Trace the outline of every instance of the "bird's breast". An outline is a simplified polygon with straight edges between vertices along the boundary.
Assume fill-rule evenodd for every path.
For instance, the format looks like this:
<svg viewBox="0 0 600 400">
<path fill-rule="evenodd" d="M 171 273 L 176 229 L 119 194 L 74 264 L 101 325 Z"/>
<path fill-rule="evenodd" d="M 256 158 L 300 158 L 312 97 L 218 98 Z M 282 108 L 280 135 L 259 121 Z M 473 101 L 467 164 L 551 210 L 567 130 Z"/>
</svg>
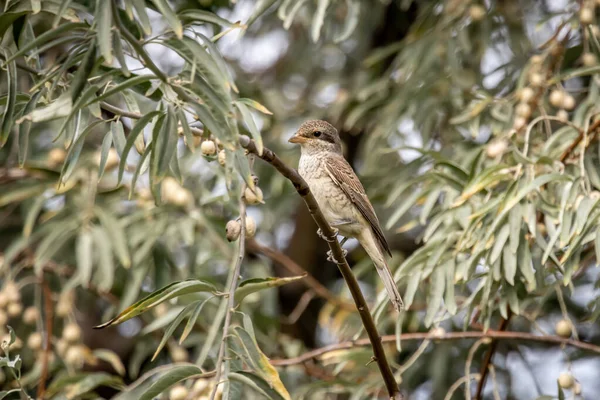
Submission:
<svg viewBox="0 0 600 400">
<path fill-rule="evenodd" d="M 351 222 L 344 227 L 339 227 L 342 234 L 346 233 L 346 236 L 356 236 L 351 232 L 344 232 L 344 228 L 350 228 L 354 231 L 353 223 L 359 221 L 361 217 L 353 204 L 341 188 L 333 181 L 328 173 L 322 157 L 303 155 L 300 160 L 298 171 L 308 184 L 310 189 L 318 203 L 326 219 L 332 226 L 342 221 Z"/>
</svg>

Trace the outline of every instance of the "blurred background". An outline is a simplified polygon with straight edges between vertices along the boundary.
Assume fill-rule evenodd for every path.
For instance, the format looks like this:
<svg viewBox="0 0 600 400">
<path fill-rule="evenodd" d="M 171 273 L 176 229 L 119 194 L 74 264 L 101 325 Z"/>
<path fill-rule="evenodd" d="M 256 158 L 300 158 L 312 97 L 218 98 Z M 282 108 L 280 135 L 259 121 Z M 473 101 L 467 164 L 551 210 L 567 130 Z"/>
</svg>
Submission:
<svg viewBox="0 0 600 400">
<path fill-rule="evenodd" d="M 0 0 L 0 106 L 1 110 L 0 190 L 0 321 L 6 341 L 1 379 L 7 398 L 207 399 L 211 398 L 388 399 L 369 346 L 357 345 L 303 358 L 308 351 L 367 336 L 336 265 L 327 261 L 327 244 L 316 235 L 317 226 L 292 185 L 269 164 L 244 152 L 237 140 L 247 134 L 295 169 L 300 153 L 288 140 L 305 119 L 325 119 L 339 130 L 346 158 L 358 174 L 377 212 L 393 252 L 390 264 L 408 308 L 398 316 L 392 310 L 370 260 L 354 239 L 347 242 L 348 259 L 376 318 L 396 378 L 407 399 L 594 399 L 599 391 L 600 349 L 598 270 L 600 199 L 598 117 L 600 33 L 596 1 L 234 0 L 96 0 Z M 227 295 L 240 251 L 243 258 L 235 311 L 229 311 Z M 93 330 L 147 295 L 120 324 Z M 239 216 L 246 208 L 246 246 L 239 246 Z M 508 339 L 490 340 L 483 331 L 506 331 Z M 215 389 L 215 367 L 226 381 Z M 195 279 L 192 289 L 183 288 L 185 279 Z"/>
</svg>

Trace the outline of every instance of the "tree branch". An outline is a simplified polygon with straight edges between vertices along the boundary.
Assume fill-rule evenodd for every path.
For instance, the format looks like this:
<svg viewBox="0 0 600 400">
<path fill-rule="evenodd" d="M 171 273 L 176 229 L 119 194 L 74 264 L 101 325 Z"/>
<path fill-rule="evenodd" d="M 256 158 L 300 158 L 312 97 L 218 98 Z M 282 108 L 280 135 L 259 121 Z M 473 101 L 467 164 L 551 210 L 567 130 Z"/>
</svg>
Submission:
<svg viewBox="0 0 600 400">
<path fill-rule="evenodd" d="M 498 343 L 497 341 L 492 341 L 483 361 L 480 372 L 480 380 L 479 378 L 475 394 L 475 400 L 480 400 L 483 390 L 489 369 L 490 364 L 493 356 L 496 350 Z M 503 318 L 498 327 L 498 331 L 504 331 L 507 329 L 508 325 L 511 315 L 509 314 L 506 319 Z"/>
<path fill-rule="evenodd" d="M 303 279 L 298 282 L 304 284 L 307 288 L 311 289 L 320 297 L 336 305 L 345 310 L 352 311 L 356 309 L 354 305 L 349 302 L 342 299 L 334 294 L 311 275 L 306 270 L 296 263 L 289 257 L 280 251 L 261 245 L 255 239 L 249 239 L 246 243 L 249 250 L 262 254 L 274 262 L 281 265 L 290 272 L 295 275 L 302 275 L 307 274 L 304 279 Z"/>
<path fill-rule="evenodd" d="M 404 333 L 400 335 L 400 340 L 405 341 L 424 340 L 445 341 L 488 338 L 495 340 L 503 340 L 530 341 L 549 344 L 567 345 L 591 352 L 600 354 L 600 346 L 572 339 L 563 338 L 559 336 L 547 335 L 541 336 L 526 332 L 497 331 L 489 330 L 486 332 L 473 331 L 461 332 L 451 332 L 440 335 L 432 335 L 428 332 Z M 355 347 L 367 346 L 371 343 L 366 338 L 353 341 L 348 341 L 319 348 L 305 353 L 297 357 L 286 359 L 272 359 L 271 364 L 278 366 L 287 366 L 299 364 L 310 360 L 331 352 L 347 349 L 351 349 Z M 396 335 L 386 335 L 382 337 L 382 343 L 395 343 L 397 339 Z"/>
<path fill-rule="evenodd" d="M 222 341 L 220 345 L 215 369 L 216 371 L 215 384 L 210 395 L 210 400 L 214 400 L 220 381 L 225 353 L 225 349 L 229 334 L 229 329 L 231 321 L 231 316 L 235 306 L 235 294 L 240 276 L 241 265 L 244 258 L 245 252 L 246 222 L 246 204 L 244 198 L 244 192 L 247 184 L 243 183 L 241 189 L 241 195 L 239 201 L 240 222 L 241 226 L 237 259 L 230 284 L 228 295 L 228 304 L 223 327 Z"/>
<path fill-rule="evenodd" d="M 53 327 L 52 320 L 53 322 L 53 314 L 52 295 L 49 286 L 42 273 L 41 279 L 42 293 L 44 301 L 44 315 L 45 335 L 41 369 L 39 384 L 37 390 L 37 399 L 43 399 L 45 395 L 45 385 L 48 373 L 48 367 L 51 351 L 51 342 Z"/>
<path fill-rule="evenodd" d="M 269 163 L 291 182 L 306 204 L 313 218 L 324 235 L 335 259 L 338 260 L 338 267 L 351 292 L 374 353 L 373 361 L 377 363 L 389 395 L 391 399 L 402 399 L 397 383 L 392 372 L 384 350 L 380 336 L 359 285 L 343 253 L 341 246 L 337 240 L 336 233 L 328 224 L 307 184 L 295 169 L 289 167 L 269 149 L 265 147 L 260 155 L 254 143 L 248 136 L 241 136 L 239 140 L 241 145 L 250 152 L 256 154 L 262 159 Z"/>
</svg>

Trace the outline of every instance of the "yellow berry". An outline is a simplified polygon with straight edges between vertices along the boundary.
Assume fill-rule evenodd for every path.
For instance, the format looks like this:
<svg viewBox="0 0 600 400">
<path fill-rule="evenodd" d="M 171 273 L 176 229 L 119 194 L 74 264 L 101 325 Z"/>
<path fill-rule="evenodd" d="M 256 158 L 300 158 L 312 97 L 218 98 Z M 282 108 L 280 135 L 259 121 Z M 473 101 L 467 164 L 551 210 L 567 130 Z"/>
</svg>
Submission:
<svg viewBox="0 0 600 400">
<path fill-rule="evenodd" d="M 220 165 L 225 166 L 226 164 L 226 154 L 225 150 L 220 150 L 218 154 L 218 161 Z"/>
<path fill-rule="evenodd" d="M 257 186 L 256 186 L 253 192 L 249 187 L 247 187 L 244 192 L 244 198 L 247 204 L 252 205 L 262 203 L 263 198 L 263 194 L 261 189 Z"/>
<path fill-rule="evenodd" d="M 555 329 L 557 335 L 563 337 L 563 338 L 567 338 L 571 337 L 572 331 L 572 325 L 570 321 L 563 319 L 556 324 Z"/>
<path fill-rule="evenodd" d="M 564 372 L 560 374 L 558 379 L 558 383 L 562 388 L 567 389 L 572 388 L 575 382 L 573 377 L 570 373 Z"/>
<path fill-rule="evenodd" d="M 85 351 L 82 345 L 75 345 L 67 348 L 64 356 L 64 360 L 68 365 L 75 366 L 80 366 L 83 364 L 85 356 Z"/>
<path fill-rule="evenodd" d="M 582 61 L 583 65 L 587 67 L 591 67 L 597 65 L 598 61 L 597 62 L 597 57 L 592 53 L 584 53 L 582 56 Z"/>
<path fill-rule="evenodd" d="M 200 145 L 202 154 L 206 155 L 207 156 L 211 156 L 215 154 L 216 152 L 216 144 L 211 140 L 207 140 L 203 142 L 202 141 L 201 147 Z"/>
<path fill-rule="evenodd" d="M 226 228 L 226 237 L 229 242 L 235 241 L 239 238 L 241 230 L 241 225 L 238 221 L 234 220 L 231 220 L 227 223 Z"/>
<path fill-rule="evenodd" d="M 527 103 L 531 101 L 534 97 L 535 93 L 533 89 L 529 87 L 525 87 L 521 89 L 520 89 L 518 93 L 518 97 L 522 102 Z"/>
<path fill-rule="evenodd" d="M 469 9 L 469 14 L 470 18 L 474 21 L 479 21 L 481 20 L 485 17 L 486 13 L 486 9 L 482 6 L 477 4 L 475 5 L 471 5 Z"/>
<path fill-rule="evenodd" d="M 491 142 L 490 142 L 486 148 L 486 155 L 490 158 L 494 158 L 498 156 L 503 154 L 506 150 L 508 146 L 505 140 L 495 140 Z"/>
<path fill-rule="evenodd" d="M 169 392 L 169 400 L 184 400 L 187 398 L 188 392 L 187 388 L 181 385 L 177 385 L 177 386 L 172 387 Z"/>
<path fill-rule="evenodd" d="M 105 166 L 105 170 L 109 170 L 114 168 L 119 165 L 120 160 L 119 156 L 117 152 L 114 148 L 110 148 L 108 152 L 106 161 Z M 94 156 L 94 160 L 96 165 L 99 166 L 101 161 L 101 152 L 97 151 Z"/>
<path fill-rule="evenodd" d="M 2 310 L 0 310 L 0 327 L 4 327 L 8 321 L 8 316 L 6 312 Z"/>
<path fill-rule="evenodd" d="M 513 129 L 518 130 L 519 130 L 526 126 L 527 122 L 528 121 L 524 118 L 522 117 L 516 117 L 513 123 Z"/>
<path fill-rule="evenodd" d="M 182 347 L 178 346 L 175 346 L 171 348 L 170 354 L 173 362 L 184 362 L 188 360 L 189 356 L 189 355 L 186 349 Z"/>
<path fill-rule="evenodd" d="M 48 161 L 51 166 L 57 166 L 61 164 L 65 161 L 66 157 L 66 151 L 60 148 L 52 148 L 48 154 Z"/>
<path fill-rule="evenodd" d="M 580 16 L 580 21 L 582 24 L 587 25 L 593 23 L 594 19 L 594 10 L 591 8 L 585 7 L 580 10 L 579 18 Z"/>
<path fill-rule="evenodd" d="M 17 286 L 13 281 L 8 281 L 10 282 L 7 282 L 4 288 L 4 292 L 7 296 L 8 302 L 16 302 L 20 301 L 21 298 L 19 290 Z"/>
<path fill-rule="evenodd" d="M 35 307 L 31 306 L 26 308 L 23 314 L 23 320 L 26 324 L 30 325 L 34 325 L 37 321 L 39 314 L 38 309 Z"/>
<path fill-rule="evenodd" d="M 255 236 L 256 230 L 256 224 L 255 220 L 251 217 L 250 216 L 246 216 L 245 221 L 246 227 L 245 225 L 246 231 L 246 238 L 251 238 Z"/>
<path fill-rule="evenodd" d="M 68 342 L 78 342 L 81 336 L 81 330 L 79 326 L 75 323 L 69 323 L 63 328 L 62 337 Z"/>
<path fill-rule="evenodd" d="M 557 89 L 556 89 L 551 92 L 549 96 L 549 100 L 552 106 L 559 108 L 562 107 L 564 99 L 566 94 L 563 90 Z"/>
<path fill-rule="evenodd" d="M 10 302 L 7 308 L 8 315 L 11 317 L 15 317 L 19 316 L 22 312 L 23 308 L 20 302 Z"/>
<path fill-rule="evenodd" d="M 582 391 L 582 388 L 579 382 L 575 382 L 573 389 L 573 393 L 576 395 L 581 395 Z"/>
<path fill-rule="evenodd" d="M 543 76 L 539 73 L 532 73 L 529 78 L 531 85 L 535 87 L 543 85 L 544 81 L 544 80 Z"/>
<path fill-rule="evenodd" d="M 27 345 L 31 350 L 36 351 L 40 350 L 42 347 L 42 336 L 39 332 L 34 332 L 29 335 L 27 342 Z"/>
<path fill-rule="evenodd" d="M 566 94 L 563 100 L 563 102 L 562 107 L 567 110 L 573 110 L 575 107 L 576 103 L 574 97 L 569 94 Z"/>
<path fill-rule="evenodd" d="M 515 111 L 517 115 L 524 118 L 529 118 L 531 115 L 531 111 L 532 113 L 531 107 L 526 103 L 519 103 L 517 106 Z"/>
<path fill-rule="evenodd" d="M 567 111 L 563 109 L 560 109 L 556 114 L 556 116 L 559 120 L 564 122 L 569 120 L 569 115 Z"/>
</svg>

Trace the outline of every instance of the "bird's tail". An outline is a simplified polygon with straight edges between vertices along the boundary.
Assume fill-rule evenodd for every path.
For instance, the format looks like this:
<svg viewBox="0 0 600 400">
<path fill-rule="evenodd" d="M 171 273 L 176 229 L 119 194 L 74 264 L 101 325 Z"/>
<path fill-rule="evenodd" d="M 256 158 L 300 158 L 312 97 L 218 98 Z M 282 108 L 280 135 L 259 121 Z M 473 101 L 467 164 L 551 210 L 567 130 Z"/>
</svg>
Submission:
<svg viewBox="0 0 600 400">
<path fill-rule="evenodd" d="M 371 231 L 367 231 L 358 238 L 361 244 L 373 262 L 379 275 L 382 280 L 393 307 L 399 312 L 404 309 L 404 304 L 386 260 L 383 252 L 377 244 Z"/>
</svg>

